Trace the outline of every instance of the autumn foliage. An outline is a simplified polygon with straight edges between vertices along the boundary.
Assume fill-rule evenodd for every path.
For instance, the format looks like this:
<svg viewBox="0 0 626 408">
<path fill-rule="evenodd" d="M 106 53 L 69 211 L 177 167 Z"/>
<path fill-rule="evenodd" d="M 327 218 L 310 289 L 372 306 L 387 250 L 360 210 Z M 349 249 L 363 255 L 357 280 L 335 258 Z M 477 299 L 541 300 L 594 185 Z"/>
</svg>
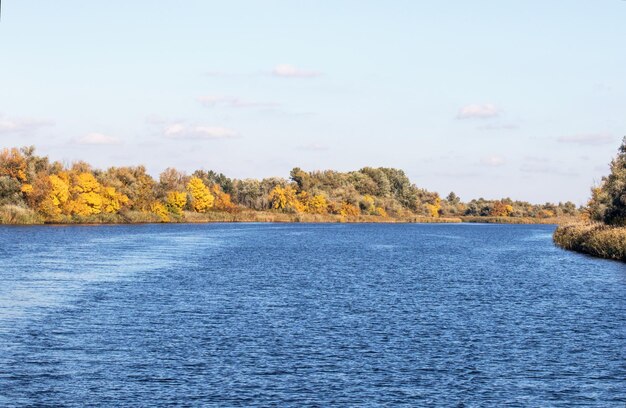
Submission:
<svg viewBox="0 0 626 408">
<path fill-rule="evenodd" d="M 114 167 L 104 170 L 93 169 L 86 162 L 76 162 L 69 166 L 35 155 L 33 147 L 18 149 L 14 148 L 0 150 L 0 212 L 5 205 L 29 211 L 44 222 L 174 222 L 183 221 L 194 213 L 193 220 L 215 219 L 214 214 L 221 213 L 234 215 L 242 211 L 260 211 L 311 217 L 333 216 L 339 219 L 377 219 L 413 217 L 432 218 L 461 216 L 532 217 L 540 218 L 577 213 L 576 207 L 572 203 L 536 205 L 504 199 L 500 200 L 474 200 L 465 204 L 452 192 L 443 200 L 438 194 L 418 187 L 411 183 L 403 171 L 398 169 L 365 167 L 357 171 L 339 172 L 330 170 L 308 172 L 298 168 L 292 169 L 289 179 L 277 178 L 234 180 L 214 171 L 196 170 L 191 176 L 172 168 L 167 168 L 156 178 L 148 174 L 144 166 Z M 606 192 L 598 190 L 598 201 L 603 200 Z"/>
</svg>

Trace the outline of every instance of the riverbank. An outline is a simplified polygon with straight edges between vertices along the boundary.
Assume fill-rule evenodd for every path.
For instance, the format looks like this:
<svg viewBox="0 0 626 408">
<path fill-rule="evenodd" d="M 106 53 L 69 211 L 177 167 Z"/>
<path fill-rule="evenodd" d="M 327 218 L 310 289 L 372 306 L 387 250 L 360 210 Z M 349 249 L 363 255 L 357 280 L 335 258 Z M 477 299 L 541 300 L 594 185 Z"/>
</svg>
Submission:
<svg viewBox="0 0 626 408">
<path fill-rule="evenodd" d="M 619 260 L 626 262 L 626 227 L 612 227 L 601 223 L 585 224 L 580 224 L 560 225 L 555 231 L 553 237 L 555 244 L 564 249 L 571 250 L 603 258 Z"/>
<path fill-rule="evenodd" d="M 509 224 L 562 224 L 575 221 L 573 217 L 534 218 L 526 217 L 473 217 L 469 216 L 451 217 L 435 217 L 413 216 L 387 217 L 371 215 L 346 216 L 331 214 L 288 213 L 273 211 L 256 211 L 247 209 L 232 212 L 218 211 L 211 211 L 204 213 L 184 212 L 177 218 L 171 217 L 169 222 L 174 223 L 248 222 L 308 223 L 486 223 Z M 131 224 L 162 223 L 162 219 L 157 214 L 137 211 L 128 211 L 115 214 L 100 214 L 92 216 L 82 217 L 76 216 L 60 218 L 56 220 L 47 220 L 32 210 L 17 206 L 2 206 L 0 210 L 0 224 L 9 225 L 77 224 Z"/>
</svg>

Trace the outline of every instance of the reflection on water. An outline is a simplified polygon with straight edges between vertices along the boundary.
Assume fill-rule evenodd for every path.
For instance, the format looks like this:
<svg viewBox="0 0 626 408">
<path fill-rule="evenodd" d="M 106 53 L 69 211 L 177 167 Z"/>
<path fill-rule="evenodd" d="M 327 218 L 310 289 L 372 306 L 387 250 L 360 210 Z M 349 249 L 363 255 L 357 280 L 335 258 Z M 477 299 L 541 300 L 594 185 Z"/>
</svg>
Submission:
<svg viewBox="0 0 626 408">
<path fill-rule="evenodd" d="M 626 403 L 626 267 L 620 263 L 596 259 L 559 250 L 549 241 L 553 227 L 504 225 L 378 225 L 216 224 L 67 227 L 0 227 L 0 405 L 97 406 L 209 405 L 226 406 L 484 405 L 551 406 L 591 405 L 622 406 Z"/>
</svg>

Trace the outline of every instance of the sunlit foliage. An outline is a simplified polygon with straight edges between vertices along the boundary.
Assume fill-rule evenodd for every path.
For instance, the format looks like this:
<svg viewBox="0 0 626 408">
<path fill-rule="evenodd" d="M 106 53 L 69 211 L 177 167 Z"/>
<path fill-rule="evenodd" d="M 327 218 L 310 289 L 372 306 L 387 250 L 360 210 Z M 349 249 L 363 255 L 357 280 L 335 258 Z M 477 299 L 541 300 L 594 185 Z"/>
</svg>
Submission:
<svg viewBox="0 0 626 408">
<path fill-rule="evenodd" d="M 307 171 L 297 167 L 291 170 L 289 179 L 275 178 L 235 180 L 213 170 L 197 170 L 190 175 L 173 168 L 166 168 L 155 181 L 144 166 L 112 167 L 106 170 L 93 169 L 88 163 L 79 161 L 67 166 L 35 155 L 33 146 L 19 149 L 4 149 L 0 151 L 0 209 L 4 206 L 26 209 L 47 222 L 107 222 L 111 220 L 179 222 L 195 213 L 221 212 L 237 213 L 246 209 L 291 214 L 309 214 L 319 216 L 366 217 L 436 217 L 481 216 L 542 218 L 565 215 L 576 215 L 580 212 L 573 203 L 545 204 L 532 204 L 509 199 L 487 200 L 482 198 L 465 203 L 453 192 L 442 200 L 438 194 L 418 187 L 400 169 L 365 167 L 357 171 L 341 172 L 331 170 Z M 612 165 L 612 172 L 594 192 L 588 211 L 590 218 L 616 223 L 623 222 L 624 180 L 625 146 Z M 216 219 L 216 214 L 207 215 L 207 219 Z M 204 219 L 196 214 L 194 219 Z"/>
<path fill-rule="evenodd" d="M 360 211 L 358 207 L 352 204 L 346 203 L 342 203 L 340 210 L 340 215 L 345 216 L 356 216 L 360 215 Z"/>
<path fill-rule="evenodd" d="M 187 194 L 184 192 L 172 191 L 167 193 L 166 200 L 166 205 L 169 211 L 173 214 L 178 216 L 182 215 L 183 209 L 187 203 Z"/>
<path fill-rule="evenodd" d="M 0 177 L 5 176 L 16 180 L 23 183 L 27 178 L 26 174 L 27 164 L 25 158 L 17 148 L 12 148 L 10 149 L 4 149 L 0 151 Z"/>
<path fill-rule="evenodd" d="M 511 215 L 513 211 L 513 206 L 502 201 L 496 201 L 491 208 L 490 213 L 491 216 L 502 217 L 507 217 Z"/>
<path fill-rule="evenodd" d="M 163 222 L 168 222 L 170 221 L 170 217 L 168 211 L 166 207 L 163 203 L 159 202 L 153 202 L 150 206 L 150 212 L 158 216 L 162 223 Z"/>
<path fill-rule="evenodd" d="M 191 206 L 194 211 L 201 213 L 205 213 L 213 206 L 215 199 L 211 193 L 209 189 L 203 182 L 200 178 L 196 177 L 192 177 L 189 181 L 187 185 L 187 190 L 191 197 Z"/>
<path fill-rule="evenodd" d="M 226 211 L 230 212 L 235 211 L 236 205 L 232 203 L 231 196 L 223 191 L 219 184 L 214 184 L 212 188 L 211 187 L 211 192 L 214 198 L 215 198 L 213 206 L 214 209 L 220 211 Z"/>
</svg>

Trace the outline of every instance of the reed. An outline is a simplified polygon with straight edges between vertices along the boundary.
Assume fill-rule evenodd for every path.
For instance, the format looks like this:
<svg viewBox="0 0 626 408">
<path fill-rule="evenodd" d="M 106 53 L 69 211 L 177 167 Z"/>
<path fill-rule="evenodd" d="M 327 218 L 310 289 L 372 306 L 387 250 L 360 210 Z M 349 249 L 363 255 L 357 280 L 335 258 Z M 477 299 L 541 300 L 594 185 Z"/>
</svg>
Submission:
<svg viewBox="0 0 626 408">
<path fill-rule="evenodd" d="M 39 215 L 33 211 L 27 208 L 22 207 L 15 205 L 5 205 L 0 207 L 0 224 L 32 225 L 37 224 L 41 224 L 44 222 Z"/>
<path fill-rule="evenodd" d="M 562 248 L 588 254 L 599 257 L 618 260 L 626 262 L 626 227 L 614 227 L 599 223 L 577 223 L 573 224 L 559 226 L 555 231 L 553 237 L 555 244 Z"/>
<path fill-rule="evenodd" d="M 508 224 L 546 224 L 553 225 L 568 224 L 576 221 L 577 217 L 570 217 L 566 216 L 562 217 L 550 217 L 546 218 L 528 217 L 506 217 L 484 216 L 461 216 L 462 221 L 468 223 L 485 223 Z"/>
</svg>

